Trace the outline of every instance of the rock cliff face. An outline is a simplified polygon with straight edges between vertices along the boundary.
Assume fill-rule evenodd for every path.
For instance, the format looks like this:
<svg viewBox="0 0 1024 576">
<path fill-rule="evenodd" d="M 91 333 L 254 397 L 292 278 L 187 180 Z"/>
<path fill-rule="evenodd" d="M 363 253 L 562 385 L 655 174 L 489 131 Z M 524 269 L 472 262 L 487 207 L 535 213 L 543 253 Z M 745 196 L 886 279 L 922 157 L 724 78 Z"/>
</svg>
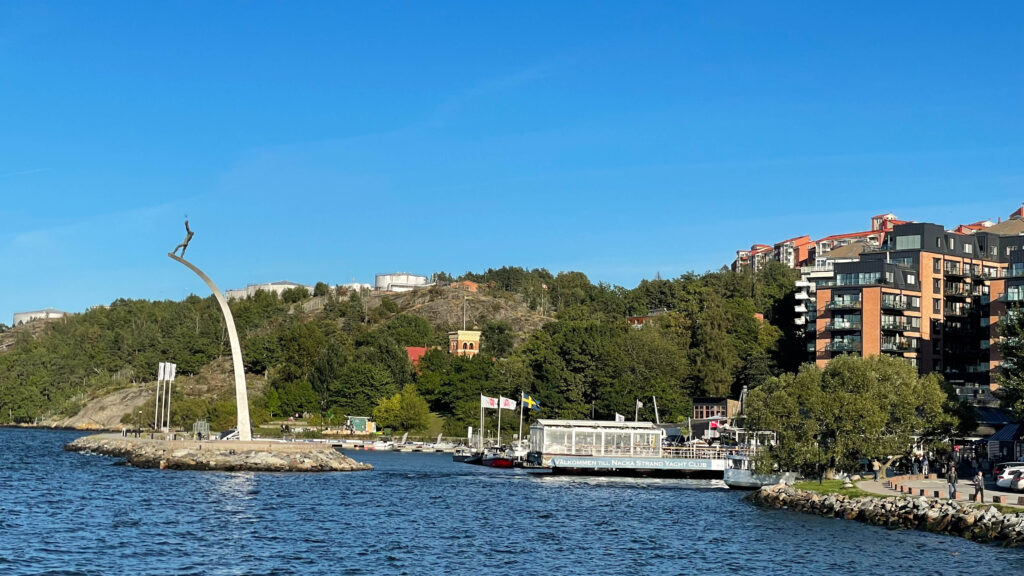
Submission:
<svg viewBox="0 0 1024 576">
<path fill-rule="evenodd" d="M 318 472 L 371 470 L 372 466 L 354 460 L 325 445 L 295 444 L 263 442 L 244 442 L 218 441 L 208 442 L 155 440 L 146 438 L 126 438 L 114 435 L 97 435 L 80 438 L 64 446 L 65 450 L 125 458 L 129 465 L 142 468 L 197 470 L 288 472 Z"/>
<path fill-rule="evenodd" d="M 965 503 L 936 499 L 901 497 L 870 497 L 850 498 L 836 494 L 824 495 L 783 485 L 762 487 L 745 497 L 758 505 L 776 508 L 783 508 L 830 517 L 839 517 L 892 528 L 915 529 L 955 535 L 978 541 L 1000 543 L 1009 547 L 1024 547 L 1024 513 L 1002 514 L 995 507 L 979 508 Z"/>
</svg>

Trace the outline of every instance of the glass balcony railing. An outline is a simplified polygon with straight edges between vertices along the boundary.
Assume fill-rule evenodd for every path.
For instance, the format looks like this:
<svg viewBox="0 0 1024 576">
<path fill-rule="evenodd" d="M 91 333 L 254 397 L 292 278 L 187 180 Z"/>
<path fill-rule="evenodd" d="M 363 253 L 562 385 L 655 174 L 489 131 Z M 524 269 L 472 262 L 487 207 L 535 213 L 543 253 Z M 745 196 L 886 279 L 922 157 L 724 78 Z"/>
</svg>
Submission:
<svg viewBox="0 0 1024 576">
<path fill-rule="evenodd" d="M 881 302 L 881 308 L 883 309 L 905 311 L 919 311 L 920 307 L 913 305 L 909 302 L 896 300 L 884 299 Z"/>
<path fill-rule="evenodd" d="M 835 341 L 827 343 L 826 350 L 833 352 L 859 352 L 861 349 L 861 342 L 847 341 Z"/>
<path fill-rule="evenodd" d="M 882 342 L 880 349 L 885 352 L 906 353 L 918 351 L 918 344 L 913 342 L 903 341 L 896 342 Z"/>
<path fill-rule="evenodd" d="M 863 327 L 861 321 L 834 320 L 826 324 L 826 329 L 832 331 L 855 330 L 859 330 Z"/>
<path fill-rule="evenodd" d="M 914 331 L 920 331 L 920 327 L 901 322 L 882 322 L 880 326 L 881 330 L 886 331 L 895 331 L 899 332 Z"/>
<path fill-rule="evenodd" d="M 862 305 L 861 300 L 834 300 L 826 303 L 826 309 L 830 310 L 851 309 L 860 309 Z"/>
</svg>

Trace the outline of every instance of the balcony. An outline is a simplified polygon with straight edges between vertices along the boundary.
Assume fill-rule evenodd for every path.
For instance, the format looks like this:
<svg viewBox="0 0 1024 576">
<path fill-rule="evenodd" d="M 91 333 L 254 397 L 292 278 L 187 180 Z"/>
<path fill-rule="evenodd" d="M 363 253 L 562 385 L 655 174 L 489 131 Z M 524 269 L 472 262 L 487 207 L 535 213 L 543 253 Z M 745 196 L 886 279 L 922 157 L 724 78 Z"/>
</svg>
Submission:
<svg viewBox="0 0 1024 576">
<path fill-rule="evenodd" d="M 920 332 L 920 326 L 916 327 L 912 325 L 900 322 L 882 322 L 880 328 L 883 331 L 906 332 Z"/>
<path fill-rule="evenodd" d="M 862 323 L 858 321 L 834 320 L 826 324 L 826 329 L 832 331 L 859 331 L 862 327 Z"/>
<path fill-rule="evenodd" d="M 805 292 L 801 291 L 799 292 L 795 292 L 794 296 L 796 300 L 800 301 L 805 300 L 810 300 L 810 296 Z"/>
<path fill-rule="evenodd" d="M 827 343 L 825 350 L 832 352 L 857 352 L 861 351 L 861 342 L 837 341 Z"/>
<path fill-rule="evenodd" d="M 825 307 L 829 310 L 856 309 L 860 309 L 863 303 L 859 300 L 835 300 L 827 303 Z"/>
<path fill-rule="evenodd" d="M 944 316 L 951 318 L 957 318 L 966 317 L 970 315 L 973 309 L 970 308 L 965 307 L 961 308 L 946 308 L 944 311 Z"/>
<path fill-rule="evenodd" d="M 803 304 L 801 302 L 801 304 L 794 307 L 794 312 L 800 314 L 804 314 L 808 311 L 807 307 Z"/>
<path fill-rule="evenodd" d="M 948 277 L 965 277 L 969 275 L 958 266 L 952 267 L 946 265 L 943 269 L 943 273 Z"/>
<path fill-rule="evenodd" d="M 880 307 L 885 310 L 908 311 L 919 311 L 920 307 L 912 305 L 908 302 L 896 300 L 892 300 L 882 299 Z"/>
<path fill-rule="evenodd" d="M 899 342 L 882 342 L 880 349 L 884 352 L 899 353 L 914 353 L 918 352 L 918 344 L 905 341 Z"/>
<path fill-rule="evenodd" d="M 807 351 L 812 353 L 817 351 L 816 350 L 816 344 L 812 342 L 807 344 Z"/>
<path fill-rule="evenodd" d="M 969 298 L 973 296 L 969 288 L 965 286 L 946 286 L 944 289 L 943 294 L 948 297 Z"/>
<path fill-rule="evenodd" d="M 797 316 L 799 317 L 794 318 L 794 324 L 800 326 L 804 325 L 806 323 L 806 319 L 802 316 Z"/>
</svg>

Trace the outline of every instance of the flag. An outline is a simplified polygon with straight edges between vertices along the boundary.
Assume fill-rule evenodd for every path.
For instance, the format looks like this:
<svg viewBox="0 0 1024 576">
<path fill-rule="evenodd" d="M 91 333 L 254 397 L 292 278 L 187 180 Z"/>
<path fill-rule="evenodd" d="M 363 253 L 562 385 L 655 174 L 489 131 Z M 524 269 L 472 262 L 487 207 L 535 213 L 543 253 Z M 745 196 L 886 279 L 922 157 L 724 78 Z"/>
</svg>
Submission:
<svg viewBox="0 0 1024 576">
<path fill-rule="evenodd" d="M 531 396 L 525 395 L 525 393 L 521 393 L 521 400 L 524 406 L 529 409 L 534 410 L 539 410 L 540 408 L 538 401 L 533 400 Z"/>
<path fill-rule="evenodd" d="M 709 424 L 709 428 L 712 429 L 717 429 L 719 426 L 719 422 L 716 420 L 711 420 Z"/>
<path fill-rule="evenodd" d="M 481 395 L 481 408 L 491 408 L 498 409 L 498 399 L 492 397 L 488 397 Z"/>
<path fill-rule="evenodd" d="M 509 398 L 500 397 L 500 408 L 503 409 L 515 410 L 517 405 L 516 401 Z"/>
<path fill-rule="evenodd" d="M 615 413 L 615 422 L 624 422 L 626 417 L 618 413 Z"/>
<path fill-rule="evenodd" d="M 643 404 L 641 401 L 637 400 L 636 403 L 636 408 L 639 409 L 643 408 Z"/>
</svg>

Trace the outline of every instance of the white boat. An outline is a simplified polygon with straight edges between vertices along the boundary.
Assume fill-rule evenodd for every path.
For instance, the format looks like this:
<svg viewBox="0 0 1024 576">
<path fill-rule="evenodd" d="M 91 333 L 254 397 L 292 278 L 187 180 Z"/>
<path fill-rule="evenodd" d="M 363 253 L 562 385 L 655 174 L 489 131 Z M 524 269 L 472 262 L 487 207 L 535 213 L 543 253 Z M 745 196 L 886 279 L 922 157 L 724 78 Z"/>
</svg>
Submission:
<svg viewBox="0 0 1024 576">
<path fill-rule="evenodd" d="M 774 471 L 766 474 L 756 473 L 754 455 L 759 451 L 775 444 L 776 436 L 774 432 L 765 431 L 753 432 L 742 429 L 734 428 L 726 430 L 725 435 L 735 441 L 738 446 L 742 446 L 747 449 L 727 456 L 727 464 L 723 476 L 724 481 L 730 488 L 741 489 L 755 489 L 765 486 L 782 483 L 791 484 L 797 480 L 797 474 L 793 472 Z"/>
<path fill-rule="evenodd" d="M 758 474 L 754 468 L 754 462 L 746 455 L 727 456 L 728 465 L 724 472 L 724 481 L 729 488 L 740 489 L 756 489 L 762 487 L 781 483 L 792 484 L 797 480 L 797 474 L 793 472 L 775 472 L 767 474 Z"/>
</svg>

